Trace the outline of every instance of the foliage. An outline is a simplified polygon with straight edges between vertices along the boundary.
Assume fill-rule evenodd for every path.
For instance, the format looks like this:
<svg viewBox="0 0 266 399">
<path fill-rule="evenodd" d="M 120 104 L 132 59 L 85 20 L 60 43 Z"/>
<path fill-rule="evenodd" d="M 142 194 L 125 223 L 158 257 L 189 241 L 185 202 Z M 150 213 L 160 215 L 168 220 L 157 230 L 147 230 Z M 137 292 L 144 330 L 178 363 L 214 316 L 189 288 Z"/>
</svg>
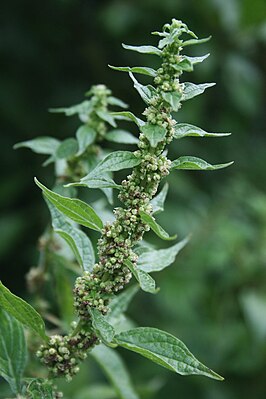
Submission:
<svg viewBox="0 0 266 399">
<path fill-rule="evenodd" d="M 181 54 L 183 47 L 204 42 L 208 39 L 199 39 L 183 22 L 173 19 L 171 24 L 164 25 L 162 32 L 152 32 L 160 37 L 158 47 L 148 46 L 137 47 L 124 45 L 126 49 L 159 56 L 162 64 L 156 71 L 145 68 L 114 68 L 128 73 L 137 92 L 147 105 L 143 114 L 147 120 L 141 122 L 137 151 L 118 151 L 110 152 L 102 158 L 97 144 L 108 137 L 106 125 L 117 127 L 116 118 L 129 118 L 139 125 L 139 120 L 131 113 L 109 113 L 108 104 L 127 107 L 122 101 L 112 96 L 110 91 L 103 85 L 95 86 L 87 93 L 90 99 L 71 107 L 51 110 L 69 116 L 77 114 L 83 125 L 76 131 L 76 139 L 70 138 L 60 143 L 49 137 L 18 143 L 15 148 L 27 147 L 38 153 L 44 153 L 50 155 L 45 164 L 55 162 L 57 182 L 69 183 L 64 187 L 81 186 L 100 188 L 106 195 L 109 202 L 113 203 L 112 188 L 119 188 L 118 198 L 123 206 L 114 208 L 115 221 L 104 223 L 92 207 L 79 199 L 62 195 L 47 188 L 35 178 L 36 183 L 42 191 L 51 212 L 54 234 L 51 229 L 42 242 L 41 263 L 36 271 L 32 270 L 28 276 L 31 289 L 37 291 L 45 282 L 44 276 L 51 273 L 48 260 L 57 252 L 54 233 L 58 234 L 71 248 L 81 269 L 81 275 L 75 279 L 73 293 L 76 318 L 68 329 L 66 320 L 58 321 L 59 333 L 46 335 L 42 318 L 30 305 L 14 295 L 1 283 L 1 306 L 14 318 L 38 334 L 43 341 L 36 354 L 48 373 L 44 379 L 26 380 L 21 384 L 21 368 L 13 375 L 5 368 L 2 372 L 16 394 L 24 394 L 28 397 L 61 397 L 62 393 L 50 384 L 55 377 L 65 377 L 68 382 L 79 372 L 79 365 L 96 345 L 102 344 L 113 347 L 120 346 L 140 354 L 156 363 L 182 375 L 197 374 L 220 380 L 224 379 L 197 360 L 181 340 L 161 330 L 149 327 L 141 327 L 119 331 L 117 324 L 127 306 L 120 306 L 120 292 L 129 283 L 133 274 L 143 291 L 157 293 L 154 279 L 139 266 L 137 249 L 141 243 L 145 232 L 151 230 L 164 240 L 174 240 L 176 235 L 170 236 L 156 221 L 152 213 L 162 210 L 166 194 L 165 188 L 156 196 L 161 181 L 175 169 L 217 169 L 229 166 L 231 162 L 213 166 L 196 157 L 182 157 L 174 161 L 168 160 L 165 149 L 175 138 L 176 122 L 171 113 L 179 110 L 183 102 L 203 93 L 211 84 L 181 83 L 179 79 L 183 72 L 193 70 L 194 59 Z M 124 389 L 118 387 L 119 377 L 113 373 L 128 375 L 118 355 L 107 352 L 108 361 L 103 361 L 104 357 L 96 348 L 95 356 L 107 374 L 121 398 L 138 397 L 127 376 Z M 152 266 L 151 271 L 161 270 L 170 264 L 187 242 L 186 239 L 170 248 L 157 251 L 164 260 L 159 266 Z M 98 260 L 93 266 L 94 250 L 88 237 L 75 225 L 81 225 L 101 233 L 97 243 Z M 112 172 L 133 168 L 132 172 L 118 186 L 113 180 Z M 115 140 L 135 144 L 136 140 L 127 132 L 116 130 Z M 154 85 L 141 85 L 131 71 L 153 77 Z M 193 36 L 191 40 L 182 39 L 184 35 Z M 61 287 L 66 295 L 66 286 Z M 129 299 L 133 296 L 130 289 Z M 87 170 L 87 176 L 81 176 Z M 19 381 L 14 385 L 14 378 Z M 207 58 L 201 57 L 200 62 Z"/>
<path fill-rule="evenodd" d="M 215 164 L 223 153 L 226 160 L 235 159 L 234 168 L 213 173 L 185 172 L 172 173 L 168 179 L 170 186 L 165 213 L 156 216 L 156 220 L 171 234 L 176 233 L 182 238 L 189 232 L 194 232 L 189 247 L 180 253 L 174 266 L 156 276 L 157 284 L 162 288 L 159 296 L 138 295 L 129 312 L 140 325 L 152 325 L 166 330 L 184 340 L 195 353 L 222 373 L 226 378 L 224 384 L 216 384 L 200 378 L 177 378 L 174 373 L 167 373 L 138 358 L 127 351 L 123 353 L 135 381 L 145 384 L 145 398 L 152 394 L 148 387 L 161 386 L 161 396 L 169 397 L 178 390 L 181 397 L 265 398 L 265 350 L 255 343 L 251 329 L 240 308 L 237 293 L 248 287 L 255 292 L 265 285 L 265 274 L 256 272 L 249 278 L 240 266 L 244 261 L 247 268 L 257 270 L 256 264 L 263 270 L 263 209 L 252 212 L 248 204 L 264 199 L 265 110 L 263 91 L 266 73 L 265 52 L 265 4 L 264 0 L 244 1 L 228 0 L 224 1 L 186 2 L 169 0 L 148 2 L 134 1 L 84 2 L 47 0 L 42 6 L 31 0 L 24 4 L 16 0 L 2 4 L 1 111 L 1 158 L 6 168 L 1 180 L 2 228 L 1 247 L 1 279 L 15 293 L 26 298 L 24 274 L 37 261 L 36 239 L 46 224 L 47 214 L 38 192 L 32 183 L 33 174 L 52 188 L 52 166 L 44 169 L 40 167 L 37 156 L 27 151 L 12 152 L 11 147 L 15 142 L 49 134 L 62 141 L 78 129 L 76 120 L 46 113 L 45 107 L 76 103 L 84 88 L 100 79 L 115 89 L 115 93 L 129 101 L 132 111 L 138 116 L 141 109 L 137 95 L 129 92 L 126 82 L 127 77 L 112 73 L 105 65 L 145 65 L 145 55 L 120 51 L 120 41 L 140 45 L 145 34 L 175 15 L 187 21 L 203 38 L 211 32 L 214 39 L 200 46 L 187 47 L 186 51 L 191 57 L 211 52 L 211 57 L 195 69 L 193 80 L 198 83 L 214 77 L 218 85 L 208 90 L 208 94 L 185 104 L 179 112 L 177 120 L 200 126 L 207 131 L 234 131 L 233 135 L 227 140 L 188 139 L 177 142 L 170 149 L 170 158 L 175 159 L 184 154 L 194 154 Z M 75 397 L 79 387 L 86 382 L 94 387 L 94 381 L 98 379 L 97 393 L 102 385 L 102 376 L 93 372 L 95 367 L 92 361 L 89 373 L 81 372 L 78 378 L 63 388 L 66 396 Z M 53 263 L 58 283 L 62 286 L 74 276 L 65 261 L 60 267 Z M 98 190 L 80 189 L 81 198 L 91 205 L 102 193 Z M 55 313 L 55 285 L 46 294 L 53 303 L 47 313 Z M 153 249 L 159 240 L 151 233 L 147 238 Z M 1 379 L 0 397 L 10 397 Z M 157 57 L 150 55 L 150 65 L 153 69 L 158 67 Z M 236 320 L 240 322 L 242 334 L 237 335 Z M 229 236 L 238 248 L 232 252 Z M 228 181 L 228 173 L 235 178 L 231 185 Z M 155 382 L 150 379 L 157 373 L 161 375 Z M 103 220 L 112 220 L 105 211 Z M 236 181 L 241 181 L 243 185 L 241 191 Z M 221 336 L 218 355 L 217 340 Z M 94 244 L 94 235 L 90 232 L 90 237 Z M 162 247 L 174 244 L 165 242 Z M 111 148 L 121 149 L 110 143 Z M 144 398 L 144 386 L 140 389 Z"/>
</svg>

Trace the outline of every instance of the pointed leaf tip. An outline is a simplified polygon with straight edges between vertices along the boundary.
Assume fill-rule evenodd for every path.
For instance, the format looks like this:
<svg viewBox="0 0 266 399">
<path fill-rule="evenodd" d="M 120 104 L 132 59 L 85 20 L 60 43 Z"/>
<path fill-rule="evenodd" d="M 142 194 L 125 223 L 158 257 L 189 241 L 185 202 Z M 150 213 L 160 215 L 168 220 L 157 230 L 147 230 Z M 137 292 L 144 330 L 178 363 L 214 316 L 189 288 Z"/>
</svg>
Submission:
<svg viewBox="0 0 266 399">
<path fill-rule="evenodd" d="M 208 37 L 200 39 L 191 39 L 187 40 L 182 43 L 182 47 L 183 47 L 191 45 L 195 45 L 204 43 L 209 41 L 212 37 L 213 36 L 208 36 Z"/>
<path fill-rule="evenodd" d="M 231 133 L 219 133 L 207 132 L 204 130 L 196 126 L 190 124 L 182 123 L 177 123 L 174 128 L 175 131 L 174 136 L 175 139 L 179 139 L 185 137 L 191 136 L 192 137 L 208 137 L 206 138 L 213 137 L 223 137 L 231 135 Z"/>
<path fill-rule="evenodd" d="M 154 231 L 154 233 L 162 239 L 165 240 L 173 240 L 177 237 L 176 233 L 174 236 L 169 236 L 169 234 L 156 222 L 154 217 L 153 217 L 149 214 L 143 211 L 140 211 L 139 213 L 142 220 L 145 223 Z"/>
<path fill-rule="evenodd" d="M 175 169 L 188 170 L 215 170 L 225 168 L 233 164 L 235 162 L 234 161 L 222 164 L 218 164 L 214 165 L 210 164 L 204 160 L 201 159 L 193 156 L 182 156 L 177 159 L 171 163 L 171 170 Z"/>
<path fill-rule="evenodd" d="M 110 68 L 117 71 L 127 72 L 127 73 L 131 72 L 140 74 L 147 75 L 153 77 L 155 77 L 157 72 L 153 68 L 137 66 L 138 67 L 127 67 L 129 66 L 122 67 L 118 67 L 109 65 Z"/>
<path fill-rule="evenodd" d="M 125 49 L 134 51 L 145 54 L 152 54 L 160 56 L 162 53 L 162 51 L 156 47 L 148 45 L 139 46 L 127 45 L 123 43 L 122 42 L 122 47 Z"/>
</svg>

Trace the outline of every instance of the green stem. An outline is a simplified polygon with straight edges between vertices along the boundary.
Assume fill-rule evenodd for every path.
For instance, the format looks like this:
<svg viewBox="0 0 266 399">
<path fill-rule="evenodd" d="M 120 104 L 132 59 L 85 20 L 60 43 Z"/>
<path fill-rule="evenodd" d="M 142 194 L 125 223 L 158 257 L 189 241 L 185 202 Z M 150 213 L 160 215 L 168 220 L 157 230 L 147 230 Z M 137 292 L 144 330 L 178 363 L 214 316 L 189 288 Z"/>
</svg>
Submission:
<svg viewBox="0 0 266 399">
<path fill-rule="evenodd" d="M 81 330 L 84 324 L 84 323 L 80 318 L 76 327 L 75 327 L 73 331 L 70 335 L 70 337 L 73 337 L 77 335 Z"/>
</svg>

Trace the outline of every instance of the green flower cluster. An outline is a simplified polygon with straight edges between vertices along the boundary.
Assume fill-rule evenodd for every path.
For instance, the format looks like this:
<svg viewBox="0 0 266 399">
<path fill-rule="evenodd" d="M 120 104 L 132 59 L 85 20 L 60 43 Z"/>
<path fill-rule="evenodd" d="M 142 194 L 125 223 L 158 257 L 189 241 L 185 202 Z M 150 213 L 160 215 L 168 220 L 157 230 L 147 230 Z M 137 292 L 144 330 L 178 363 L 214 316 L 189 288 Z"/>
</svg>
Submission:
<svg viewBox="0 0 266 399">
<path fill-rule="evenodd" d="M 174 136 L 174 126 L 176 125 L 176 121 L 172 118 L 170 113 L 171 109 L 164 99 L 161 95 L 156 98 L 152 101 L 150 106 L 146 108 L 143 114 L 147 117 L 147 122 L 155 126 L 158 126 L 166 130 L 166 136 L 165 141 L 162 141 L 157 145 L 155 153 L 160 154 L 163 150 L 166 144 L 169 144 L 172 140 Z M 144 148 L 149 145 L 148 140 L 141 133 L 140 138 L 139 148 Z"/>
<path fill-rule="evenodd" d="M 132 249 L 137 242 L 142 239 L 144 233 L 150 229 L 148 225 L 142 222 L 139 212 L 144 211 L 150 214 L 152 213 L 152 207 L 150 201 L 156 193 L 161 179 L 169 173 L 170 162 L 165 156 L 161 154 L 157 156 L 149 154 L 148 150 L 140 150 L 142 162 L 122 183 L 122 189 L 119 195 L 119 199 L 125 204 L 125 208 L 117 207 L 114 211 L 116 218 L 113 224 L 106 223 L 102 232 L 102 236 L 98 242 L 99 261 L 94 267 L 92 274 L 88 273 L 77 279 L 74 290 L 75 307 L 80 318 L 90 320 L 89 307 L 95 307 L 103 314 L 108 313 L 108 303 L 112 294 L 116 293 L 124 288 L 129 282 L 132 276 L 131 272 L 125 265 L 125 261 L 130 260 L 135 266 L 137 261 L 137 256 Z"/>
<path fill-rule="evenodd" d="M 110 112 L 108 109 L 109 102 L 108 101 L 112 93 L 105 85 L 101 84 L 92 86 L 90 90 L 85 94 L 91 97 L 89 101 L 85 101 L 76 107 L 81 120 L 85 125 L 90 127 L 91 131 L 95 132 L 95 138 L 92 144 L 87 147 L 87 150 L 80 155 L 70 158 L 67 162 L 67 167 L 65 172 L 66 176 L 69 176 L 71 181 L 73 180 L 79 179 L 88 173 L 88 166 L 87 161 L 89 157 L 99 154 L 100 149 L 97 143 L 103 141 L 107 132 L 107 127 L 105 118 Z"/>
<path fill-rule="evenodd" d="M 95 285 L 99 283 L 98 279 L 94 276 L 87 272 L 81 277 L 77 277 L 74 289 L 74 305 L 77 312 L 81 320 L 86 320 L 90 319 L 89 312 L 89 308 L 93 307 L 97 308 L 102 314 L 107 314 L 108 310 L 107 306 L 109 302 L 109 296 L 104 297 L 102 293 L 96 290 L 92 290 L 93 282 Z"/>
<path fill-rule="evenodd" d="M 81 116 L 82 121 L 89 125 L 93 129 L 97 132 L 97 137 L 96 141 L 100 141 L 103 140 L 107 132 L 107 128 L 105 123 L 100 115 L 104 115 L 108 113 L 108 104 L 109 106 L 108 99 L 112 95 L 112 91 L 102 84 L 92 86 L 90 90 L 85 94 L 91 96 L 89 108 L 87 114 Z"/>
<path fill-rule="evenodd" d="M 181 42 L 180 37 L 183 33 L 187 33 L 191 34 L 186 25 L 180 21 L 173 19 L 171 24 L 165 24 L 163 28 L 163 33 L 168 33 L 170 35 L 161 40 L 159 46 L 163 47 L 162 54 L 162 62 L 161 66 L 157 71 L 156 77 L 154 78 L 154 82 L 162 91 L 167 92 L 174 92 L 179 93 L 181 98 L 184 85 L 179 82 L 179 77 L 182 73 L 182 68 L 180 65 L 183 60 L 182 56 L 180 56 L 180 52 L 182 49 L 182 40 Z"/>
<path fill-rule="evenodd" d="M 68 382 L 79 370 L 78 363 L 87 357 L 87 350 L 93 348 L 99 341 L 94 333 L 83 328 L 74 336 L 69 335 L 67 336 L 55 335 L 50 337 L 48 344 L 42 345 L 36 354 L 41 361 L 48 369 L 52 377 L 59 377 L 64 376 Z"/>
<path fill-rule="evenodd" d="M 89 99 L 71 107 L 65 108 L 54 109 L 53 112 L 63 112 L 69 116 L 78 114 L 80 119 L 84 124 L 81 128 L 85 126 L 89 128 L 88 133 L 95 133 L 94 139 L 87 147 L 85 151 L 81 154 L 77 153 L 66 159 L 65 166 L 57 175 L 56 183 L 69 182 L 79 179 L 89 172 L 91 165 L 91 160 L 95 159 L 100 153 L 102 148 L 97 144 L 104 139 L 108 131 L 107 123 L 110 116 L 109 105 L 127 106 L 122 101 L 112 96 L 112 91 L 102 84 L 97 85 L 93 85 L 86 95 Z M 36 293 L 43 287 L 49 276 L 45 267 L 46 262 L 43 262 L 46 256 L 46 252 L 54 252 L 54 243 L 51 236 L 46 232 L 40 237 L 38 246 L 40 253 L 40 264 L 36 267 L 32 267 L 27 274 L 26 278 L 28 290 L 32 293 Z"/>
</svg>

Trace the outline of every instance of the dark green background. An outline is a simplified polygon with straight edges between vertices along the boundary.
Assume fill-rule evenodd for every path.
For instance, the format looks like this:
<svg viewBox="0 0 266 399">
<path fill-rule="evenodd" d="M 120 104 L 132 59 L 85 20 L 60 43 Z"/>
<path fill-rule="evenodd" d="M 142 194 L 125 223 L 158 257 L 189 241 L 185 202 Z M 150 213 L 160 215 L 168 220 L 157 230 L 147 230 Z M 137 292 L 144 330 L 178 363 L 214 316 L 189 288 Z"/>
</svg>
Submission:
<svg viewBox="0 0 266 399">
<path fill-rule="evenodd" d="M 156 44 L 156 38 L 148 34 L 173 18 L 182 19 L 200 37 L 212 35 L 212 41 L 192 49 L 188 53 L 200 55 L 211 51 L 211 56 L 191 74 L 183 77 L 196 83 L 214 81 L 218 84 L 205 94 L 185 104 L 177 117 L 179 121 L 195 124 L 210 131 L 233 132 L 232 136 L 218 140 L 189 138 L 173 144 L 169 156 L 192 155 L 201 157 L 214 164 L 235 160 L 234 166 L 223 171 L 211 172 L 175 172 L 169 179 L 171 185 L 166 211 L 159 219 L 170 232 L 178 232 L 180 237 L 193 231 L 193 239 L 172 268 L 157 276 L 161 291 L 157 297 L 142 295 L 133 303 L 131 315 L 141 324 L 164 328 L 184 340 L 196 356 L 226 377 L 224 384 L 197 377 L 181 378 L 130 354 L 127 362 L 136 382 L 142 385 L 156 377 L 162 382 L 162 389 L 154 398 L 239 399 L 264 398 L 266 393 L 266 250 L 265 137 L 266 115 L 265 111 L 266 75 L 266 0 L 160 0 L 108 1 L 46 0 L 42 2 L 31 0 L 11 0 L 1 4 L 0 21 L 0 88 L 1 142 L 1 191 L 0 200 L 3 210 L 0 222 L 1 232 L 0 250 L 1 264 L 1 279 L 15 292 L 22 295 L 25 290 L 24 275 L 37 259 L 36 242 L 47 221 L 47 214 L 40 193 L 33 184 L 33 176 L 38 176 L 42 182 L 51 183 L 52 169 L 41 167 L 41 157 L 26 150 L 13 151 L 12 147 L 16 142 L 42 135 L 50 135 L 60 138 L 73 136 L 78 121 L 47 113 L 49 107 L 70 105 L 81 100 L 84 92 L 93 84 L 106 83 L 115 95 L 129 103 L 132 111 L 140 115 L 144 107 L 127 76 L 109 69 L 106 65 L 153 65 L 155 57 L 128 52 L 121 48 L 121 42 L 132 44 Z"/>
</svg>

